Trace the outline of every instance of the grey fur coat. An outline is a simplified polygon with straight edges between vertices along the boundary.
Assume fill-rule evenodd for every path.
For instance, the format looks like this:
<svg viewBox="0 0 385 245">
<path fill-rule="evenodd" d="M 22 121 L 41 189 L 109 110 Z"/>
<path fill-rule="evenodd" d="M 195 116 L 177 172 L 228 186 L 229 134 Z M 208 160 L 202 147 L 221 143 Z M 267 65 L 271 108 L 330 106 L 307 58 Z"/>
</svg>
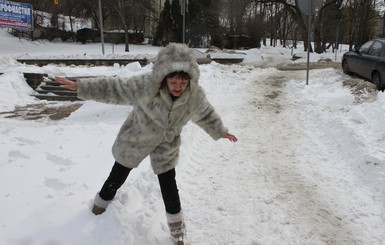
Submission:
<svg viewBox="0 0 385 245">
<path fill-rule="evenodd" d="M 79 97 L 86 100 L 93 100 L 106 103 L 132 105 L 133 109 L 119 131 L 112 150 L 115 160 L 126 167 L 133 168 L 137 167 L 144 158 L 150 155 L 151 163 L 154 173 L 159 174 L 166 172 L 176 166 L 179 154 L 180 136 L 183 127 L 190 119 L 202 128 L 215 140 L 224 136 L 227 131 L 220 118 L 206 98 L 204 91 L 198 83 L 200 73 L 199 68 L 189 48 L 183 44 L 170 44 L 159 52 L 152 71 L 146 74 L 128 78 L 118 77 L 106 77 L 79 79 L 78 84 Z M 184 93 L 173 102 L 166 85 L 162 82 L 167 75 L 176 71 L 183 71 L 189 73 L 191 80 Z"/>
</svg>

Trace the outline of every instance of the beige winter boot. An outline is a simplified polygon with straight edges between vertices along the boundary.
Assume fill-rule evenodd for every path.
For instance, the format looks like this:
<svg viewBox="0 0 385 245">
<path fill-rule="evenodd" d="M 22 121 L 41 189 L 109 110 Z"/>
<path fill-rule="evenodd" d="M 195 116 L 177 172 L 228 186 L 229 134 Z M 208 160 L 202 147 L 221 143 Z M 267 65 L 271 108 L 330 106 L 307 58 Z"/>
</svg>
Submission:
<svg viewBox="0 0 385 245">
<path fill-rule="evenodd" d="M 99 194 L 100 193 L 97 193 L 94 200 L 94 204 L 92 210 L 92 211 L 95 215 L 99 215 L 105 212 L 105 211 L 107 207 L 111 201 L 107 201 L 102 199 Z"/>
<path fill-rule="evenodd" d="M 98 206 L 94 204 L 92 210 L 92 211 L 95 215 L 99 215 L 105 212 L 106 209 Z"/>
<path fill-rule="evenodd" d="M 167 220 L 168 222 L 168 226 L 170 230 L 170 233 L 174 240 L 174 244 L 177 245 L 186 245 L 185 240 L 185 228 L 182 211 L 177 214 L 172 214 L 166 213 Z"/>
</svg>

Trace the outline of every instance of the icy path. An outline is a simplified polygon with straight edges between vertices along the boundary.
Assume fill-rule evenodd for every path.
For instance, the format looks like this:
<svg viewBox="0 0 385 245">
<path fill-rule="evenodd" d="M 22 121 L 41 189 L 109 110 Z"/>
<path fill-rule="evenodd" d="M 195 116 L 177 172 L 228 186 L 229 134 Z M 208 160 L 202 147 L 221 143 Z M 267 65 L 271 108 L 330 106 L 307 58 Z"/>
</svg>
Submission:
<svg viewBox="0 0 385 245">
<path fill-rule="evenodd" d="M 329 109 L 315 107 L 316 112 L 306 111 L 295 100 L 295 95 L 288 96 L 286 87 L 289 81 L 298 89 L 305 89 L 301 84 L 305 78 L 304 72 L 283 72 L 272 69 L 272 72 L 259 74 L 257 69 L 236 69 L 244 74 L 244 79 L 238 80 L 232 78 L 228 67 L 216 67 L 223 70 L 223 78 L 203 78 L 211 82 L 204 83 L 211 102 L 215 104 L 231 131 L 238 136 L 239 142 L 234 144 L 224 141 L 214 142 L 200 129 L 192 125 L 188 127 L 184 137 L 191 145 L 183 147 L 180 168 L 178 176 L 183 205 L 186 212 L 190 241 L 194 244 L 362 244 L 381 244 L 384 238 L 383 193 L 376 194 L 376 190 L 362 184 L 367 178 L 357 168 L 351 158 L 360 147 L 351 148 L 345 147 L 358 145 L 352 132 L 352 138 L 338 139 L 339 133 L 332 131 L 334 127 L 341 129 L 342 122 L 332 118 L 322 118 L 323 112 L 317 111 Z M 226 95 L 229 105 L 216 101 L 217 95 Z M 197 176 L 197 180 L 209 180 L 203 182 L 195 181 L 193 176 Z M 344 147 L 344 141 L 353 141 Z M 335 72 L 332 76 L 340 77 L 339 73 Z M 186 183 L 186 179 L 193 181 Z"/>
<path fill-rule="evenodd" d="M 273 68 L 261 69 L 249 66 L 228 66 L 211 64 L 201 66 L 202 83 L 210 100 L 229 128 L 240 140 L 235 144 L 225 140 L 214 141 L 202 130 L 190 122 L 183 130 L 180 163 L 177 167 L 177 177 L 191 245 L 274 245 L 279 244 L 308 245 L 382 245 L 385 240 L 385 134 L 382 124 L 365 119 L 378 117 L 380 122 L 385 122 L 385 115 L 380 114 L 385 106 L 382 98 L 372 103 L 355 104 L 351 92 L 340 85 L 345 78 L 341 72 L 331 69 L 311 70 L 311 86 L 304 86 L 305 71 L 279 71 Z M 100 245 L 171 245 L 157 178 L 151 171 L 148 158 L 132 172 L 105 213 L 98 217 L 89 212 L 92 199 L 107 176 L 113 162 L 110 150 L 120 126 L 130 108 L 87 102 L 67 119 L 59 121 L 28 121 L 0 118 L 1 125 L 0 178 L 2 208 L 0 210 L 0 245 L 65 245 L 69 244 Z"/>
</svg>

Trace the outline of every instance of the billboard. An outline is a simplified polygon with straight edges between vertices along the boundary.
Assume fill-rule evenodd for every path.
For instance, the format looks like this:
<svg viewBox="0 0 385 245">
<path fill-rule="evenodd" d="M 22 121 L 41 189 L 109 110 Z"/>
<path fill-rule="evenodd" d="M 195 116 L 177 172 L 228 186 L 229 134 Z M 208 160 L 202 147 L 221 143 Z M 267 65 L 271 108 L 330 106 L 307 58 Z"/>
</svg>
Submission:
<svg viewBox="0 0 385 245">
<path fill-rule="evenodd" d="M 32 5 L 2 0 L 0 0 L 0 27 L 14 28 L 26 30 L 33 30 L 33 20 Z"/>
</svg>

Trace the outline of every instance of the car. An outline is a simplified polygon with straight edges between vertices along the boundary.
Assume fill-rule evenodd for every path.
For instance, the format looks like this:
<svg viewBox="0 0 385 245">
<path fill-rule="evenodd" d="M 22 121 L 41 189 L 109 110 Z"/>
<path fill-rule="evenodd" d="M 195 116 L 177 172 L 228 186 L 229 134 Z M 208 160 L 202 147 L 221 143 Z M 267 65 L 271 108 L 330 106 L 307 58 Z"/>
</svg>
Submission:
<svg viewBox="0 0 385 245">
<path fill-rule="evenodd" d="M 344 53 L 341 61 L 342 69 L 345 74 L 355 74 L 368 80 L 372 82 L 376 86 L 378 90 L 384 91 L 385 87 L 385 39 L 380 38 L 376 39 L 373 39 L 363 44 L 360 48 Z"/>
<path fill-rule="evenodd" d="M 207 64 L 211 63 L 211 55 L 208 53 L 204 53 L 196 49 L 191 49 L 193 50 L 193 54 L 198 64 Z"/>
</svg>

